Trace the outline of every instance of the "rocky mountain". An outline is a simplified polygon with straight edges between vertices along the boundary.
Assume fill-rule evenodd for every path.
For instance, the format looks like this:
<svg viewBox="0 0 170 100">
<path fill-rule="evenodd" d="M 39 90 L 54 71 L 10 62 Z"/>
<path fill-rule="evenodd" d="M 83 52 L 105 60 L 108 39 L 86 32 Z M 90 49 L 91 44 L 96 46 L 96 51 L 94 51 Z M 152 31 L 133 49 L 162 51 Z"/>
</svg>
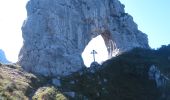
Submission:
<svg viewBox="0 0 170 100">
<path fill-rule="evenodd" d="M 9 62 L 6 58 L 4 51 L 1 49 L 0 50 L 0 63 L 9 63 Z"/>
<path fill-rule="evenodd" d="M 124 12 L 124 5 L 117 0 L 29 0 L 26 7 L 28 16 L 23 25 L 22 30 L 23 34 L 24 44 L 20 52 L 19 59 L 19 63 L 26 71 L 37 73 L 46 76 L 51 76 L 55 77 L 68 75 L 81 69 L 84 67 L 83 61 L 81 55 L 86 46 L 89 42 L 93 38 L 100 35 L 104 38 L 105 44 L 108 49 L 108 57 L 111 58 L 111 57 L 126 51 L 128 51 L 136 47 L 149 48 L 148 43 L 147 35 L 138 30 L 138 26 L 133 20 L 132 16 Z"/>
<path fill-rule="evenodd" d="M 170 45 L 168 46 L 164 46 L 157 50 L 145 49 L 137 48 L 130 51 L 122 54 L 105 62 L 101 65 L 94 63 L 92 67 L 88 68 L 84 68 L 76 72 L 71 74 L 71 75 L 53 78 L 51 77 L 44 77 L 25 72 L 20 66 L 16 65 L 4 65 L 0 64 L 0 100 L 44 100 L 170 100 L 170 58 L 169 60 L 170 54 Z"/>
</svg>

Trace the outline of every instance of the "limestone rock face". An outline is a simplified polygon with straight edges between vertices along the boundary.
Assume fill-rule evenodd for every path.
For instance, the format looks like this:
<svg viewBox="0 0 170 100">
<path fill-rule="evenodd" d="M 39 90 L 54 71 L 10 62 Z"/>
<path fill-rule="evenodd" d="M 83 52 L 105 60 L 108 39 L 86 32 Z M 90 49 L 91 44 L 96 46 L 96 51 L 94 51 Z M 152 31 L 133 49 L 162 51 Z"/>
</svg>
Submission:
<svg viewBox="0 0 170 100">
<path fill-rule="evenodd" d="M 166 86 L 168 81 L 169 81 L 169 78 L 160 72 L 160 70 L 154 65 L 152 65 L 149 70 L 148 73 L 149 79 L 154 80 L 156 83 L 157 87 L 165 87 Z"/>
<path fill-rule="evenodd" d="M 124 12 L 124 6 L 117 0 L 30 0 L 27 5 L 27 13 L 28 17 L 25 21 L 22 28 L 23 34 L 24 44 L 20 52 L 19 59 L 19 63 L 25 70 L 48 76 L 67 75 L 80 69 L 84 66 L 81 54 L 90 40 L 98 35 L 102 36 L 108 49 L 108 53 L 109 57 L 115 56 L 115 55 L 120 53 L 131 49 L 135 47 L 149 48 L 148 43 L 147 37 L 145 34 L 138 30 L 137 25 L 133 20 L 131 16 Z"/>
</svg>

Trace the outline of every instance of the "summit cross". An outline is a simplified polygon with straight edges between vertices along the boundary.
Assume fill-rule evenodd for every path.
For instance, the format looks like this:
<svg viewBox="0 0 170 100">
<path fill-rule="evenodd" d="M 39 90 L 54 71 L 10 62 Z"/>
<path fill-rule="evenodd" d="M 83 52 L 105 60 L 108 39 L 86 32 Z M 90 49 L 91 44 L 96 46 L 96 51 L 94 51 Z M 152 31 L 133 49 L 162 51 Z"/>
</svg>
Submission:
<svg viewBox="0 0 170 100">
<path fill-rule="evenodd" d="M 93 57 L 95 63 L 95 54 L 96 54 L 98 53 L 94 50 L 92 50 L 91 54 L 93 54 Z"/>
</svg>

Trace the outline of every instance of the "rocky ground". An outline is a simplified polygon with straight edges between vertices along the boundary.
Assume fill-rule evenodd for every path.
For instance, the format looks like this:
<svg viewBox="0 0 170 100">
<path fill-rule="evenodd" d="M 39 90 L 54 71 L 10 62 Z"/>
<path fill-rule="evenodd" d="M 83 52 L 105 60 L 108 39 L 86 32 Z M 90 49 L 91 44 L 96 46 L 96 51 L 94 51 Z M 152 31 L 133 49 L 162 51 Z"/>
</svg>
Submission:
<svg viewBox="0 0 170 100">
<path fill-rule="evenodd" d="M 71 75 L 64 77 L 44 77 L 32 74 L 24 71 L 20 66 L 16 65 L 6 65 L 0 64 L 0 100 L 170 100 L 170 80 L 169 82 L 170 74 L 170 45 L 168 46 L 163 46 L 159 50 L 142 49 L 138 48 L 111 59 L 105 62 L 101 65 L 95 64 L 91 64 L 94 66 L 90 68 L 84 68 L 76 72 Z M 152 66 L 155 66 L 159 73 L 149 74 L 149 71 L 153 72 Z M 150 76 L 149 78 L 150 74 L 152 78 Z"/>
</svg>

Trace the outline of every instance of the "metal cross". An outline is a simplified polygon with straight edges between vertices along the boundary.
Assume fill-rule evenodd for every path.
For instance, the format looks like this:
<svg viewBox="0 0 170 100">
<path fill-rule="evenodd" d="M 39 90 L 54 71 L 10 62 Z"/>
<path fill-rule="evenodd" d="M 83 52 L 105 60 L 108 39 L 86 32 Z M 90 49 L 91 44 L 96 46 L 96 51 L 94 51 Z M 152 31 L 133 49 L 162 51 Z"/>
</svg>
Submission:
<svg viewBox="0 0 170 100">
<path fill-rule="evenodd" d="M 94 50 L 92 50 L 91 54 L 93 54 L 93 57 L 95 63 L 95 54 L 96 54 L 98 53 Z"/>
</svg>

